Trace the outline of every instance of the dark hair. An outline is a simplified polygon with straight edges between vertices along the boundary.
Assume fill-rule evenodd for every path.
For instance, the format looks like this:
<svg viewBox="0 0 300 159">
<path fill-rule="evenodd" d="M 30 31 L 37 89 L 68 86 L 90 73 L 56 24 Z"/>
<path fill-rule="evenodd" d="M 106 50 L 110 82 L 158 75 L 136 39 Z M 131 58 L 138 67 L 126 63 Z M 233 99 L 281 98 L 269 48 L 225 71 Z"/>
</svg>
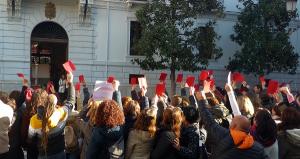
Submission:
<svg viewBox="0 0 300 159">
<path fill-rule="evenodd" d="M 199 113 L 196 108 L 195 108 L 191 106 L 187 106 L 189 107 L 184 107 L 182 108 L 184 116 L 186 121 L 191 124 L 195 123 L 199 121 Z"/>
<path fill-rule="evenodd" d="M 284 130 L 282 131 L 298 128 L 300 128 L 300 112 L 295 109 L 296 108 L 290 107 L 286 109 L 285 109 L 282 114 L 281 117 L 282 123 L 279 124 L 279 130 Z"/>
<path fill-rule="evenodd" d="M 9 95 L 9 98 L 12 99 L 14 99 L 16 103 L 17 101 L 18 103 L 20 96 L 21 92 L 17 90 L 12 91 Z"/>
<path fill-rule="evenodd" d="M 257 135 L 263 139 L 264 140 L 268 139 L 272 139 L 276 138 L 277 134 L 277 129 L 275 121 L 273 120 L 271 115 L 269 111 L 265 109 L 259 109 L 256 114 L 254 119 L 256 123 L 256 131 Z"/>
<path fill-rule="evenodd" d="M 259 84 L 258 84 L 254 86 L 258 88 L 256 89 L 259 89 L 261 92 L 263 90 L 261 85 Z"/>
<path fill-rule="evenodd" d="M 123 125 L 125 121 L 125 118 L 123 113 L 119 106 L 115 101 L 111 100 L 104 100 L 99 106 L 96 111 L 96 113 L 95 122 L 96 126 L 105 126 L 109 128 L 114 128 L 112 127 Z"/>
</svg>

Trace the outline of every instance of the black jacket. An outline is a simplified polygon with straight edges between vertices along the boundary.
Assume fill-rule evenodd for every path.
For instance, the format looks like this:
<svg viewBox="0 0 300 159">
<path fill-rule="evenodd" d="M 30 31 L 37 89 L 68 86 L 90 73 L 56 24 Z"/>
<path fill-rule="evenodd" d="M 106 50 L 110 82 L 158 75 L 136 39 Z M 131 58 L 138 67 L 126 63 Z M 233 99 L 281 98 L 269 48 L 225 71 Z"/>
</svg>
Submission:
<svg viewBox="0 0 300 159">
<path fill-rule="evenodd" d="M 222 127 L 216 123 L 211 114 L 206 108 L 207 105 L 208 107 L 208 103 L 206 100 L 198 101 L 198 105 L 200 110 L 200 115 L 203 120 L 207 133 L 211 135 L 213 140 L 211 141 L 212 143 L 212 159 L 236 159 L 234 158 L 243 159 L 265 159 L 268 157 L 264 154 L 264 150 L 263 148 L 259 143 L 255 142 L 251 148 L 242 150 L 236 147 L 232 138 L 229 130 Z"/>
<path fill-rule="evenodd" d="M 151 153 L 150 158 L 153 159 L 179 159 L 180 157 L 177 150 L 173 147 L 173 142 L 176 137 L 175 133 L 171 131 L 164 129 L 159 131 L 158 130 L 156 137 L 154 145 L 154 148 Z"/>
<path fill-rule="evenodd" d="M 109 159 L 110 157 L 109 150 L 107 149 L 121 138 L 123 134 L 121 126 L 117 126 L 113 128 L 101 127 L 94 127 L 92 133 L 91 139 L 87 150 L 86 159 Z"/>
<path fill-rule="evenodd" d="M 183 127 L 181 131 L 180 142 L 180 148 L 179 153 L 182 159 L 199 159 L 200 153 L 200 148 L 199 144 L 200 136 L 199 126 L 198 124 L 194 124 L 187 127 Z"/>
</svg>

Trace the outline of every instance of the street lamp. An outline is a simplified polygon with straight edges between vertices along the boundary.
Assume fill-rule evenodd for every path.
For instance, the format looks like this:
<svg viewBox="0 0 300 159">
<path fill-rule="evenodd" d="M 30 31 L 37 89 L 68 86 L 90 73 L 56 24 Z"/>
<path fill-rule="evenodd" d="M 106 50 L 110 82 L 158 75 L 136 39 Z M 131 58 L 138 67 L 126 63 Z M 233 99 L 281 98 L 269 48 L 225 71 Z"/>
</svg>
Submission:
<svg viewBox="0 0 300 159">
<path fill-rule="evenodd" d="M 294 12 L 296 10 L 297 0 L 287 0 L 286 3 L 286 8 L 288 12 Z"/>
</svg>

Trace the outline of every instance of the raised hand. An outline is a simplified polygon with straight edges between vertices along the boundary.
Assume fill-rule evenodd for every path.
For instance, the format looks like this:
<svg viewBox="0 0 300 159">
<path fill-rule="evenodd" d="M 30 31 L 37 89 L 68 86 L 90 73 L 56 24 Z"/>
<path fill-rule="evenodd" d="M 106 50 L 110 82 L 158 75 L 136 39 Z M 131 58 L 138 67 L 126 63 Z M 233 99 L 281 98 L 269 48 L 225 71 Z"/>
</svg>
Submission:
<svg viewBox="0 0 300 159">
<path fill-rule="evenodd" d="M 69 72 L 67 75 L 67 83 L 73 83 L 73 76 L 72 72 Z"/>
</svg>

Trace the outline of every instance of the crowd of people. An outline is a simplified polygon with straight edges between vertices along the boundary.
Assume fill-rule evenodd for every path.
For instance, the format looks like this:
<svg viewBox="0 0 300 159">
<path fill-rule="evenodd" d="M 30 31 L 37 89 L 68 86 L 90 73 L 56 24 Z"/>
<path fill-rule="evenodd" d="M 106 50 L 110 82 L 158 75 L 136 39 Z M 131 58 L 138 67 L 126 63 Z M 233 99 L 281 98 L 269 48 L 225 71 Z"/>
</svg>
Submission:
<svg viewBox="0 0 300 159">
<path fill-rule="evenodd" d="M 13 91 L 9 94 L 5 92 L 0 92 L 0 159 L 118 159 L 237 159 L 300 159 L 300 95 L 292 93 L 288 84 L 282 84 L 277 91 L 271 94 L 267 92 L 268 81 L 262 81 L 253 87 L 249 86 L 245 81 L 240 83 L 233 81 L 226 84 L 224 88 L 213 85 L 209 79 L 201 81 L 200 90 L 192 86 L 187 87 L 181 83 L 181 94 L 168 97 L 167 92 L 159 95 L 155 93 L 151 99 L 147 96 L 147 88 L 143 87 L 139 89 L 133 84 L 131 90 L 131 96 L 122 97 L 119 88 L 119 83 L 116 79 L 112 83 L 114 91 L 111 99 L 98 101 L 93 98 L 84 80 L 81 84 L 83 97 L 81 100 L 80 90 L 74 88 L 72 73 L 68 73 L 64 81 L 60 81 L 58 93 L 51 84 L 47 89 L 34 89 L 29 87 L 27 79 L 23 78 L 23 89 Z"/>
</svg>

